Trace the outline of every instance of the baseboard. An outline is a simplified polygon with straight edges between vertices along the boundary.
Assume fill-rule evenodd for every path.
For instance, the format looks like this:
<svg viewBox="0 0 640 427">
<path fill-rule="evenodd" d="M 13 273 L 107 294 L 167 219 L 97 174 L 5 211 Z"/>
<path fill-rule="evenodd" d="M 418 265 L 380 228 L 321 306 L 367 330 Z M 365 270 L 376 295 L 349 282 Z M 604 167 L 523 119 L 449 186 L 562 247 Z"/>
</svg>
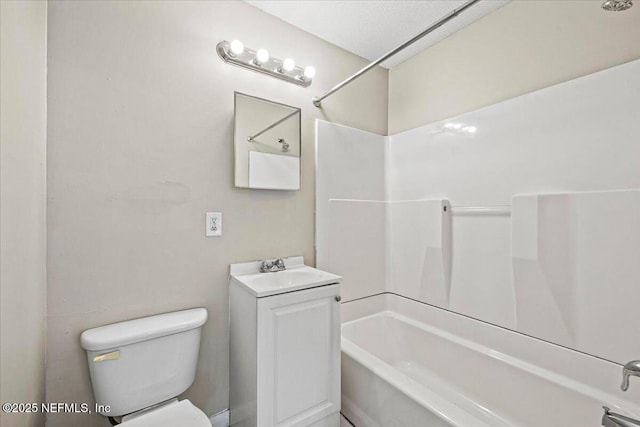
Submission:
<svg viewBox="0 0 640 427">
<path fill-rule="evenodd" d="M 229 417 L 229 411 L 230 410 L 226 409 L 210 417 L 210 420 L 213 427 L 229 427 L 230 418 Z"/>
<path fill-rule="evenodd" d="M 229 411 L 230 410 L 226 409 L 210 417 L 210 422 L 211 420 L 212 427 L 229 427 L 230 420 L 229 415 Z M 345 425 L 350 426 L 354 425 L 340 413 L 341 422 L 341 426 Z"/>
</svg>

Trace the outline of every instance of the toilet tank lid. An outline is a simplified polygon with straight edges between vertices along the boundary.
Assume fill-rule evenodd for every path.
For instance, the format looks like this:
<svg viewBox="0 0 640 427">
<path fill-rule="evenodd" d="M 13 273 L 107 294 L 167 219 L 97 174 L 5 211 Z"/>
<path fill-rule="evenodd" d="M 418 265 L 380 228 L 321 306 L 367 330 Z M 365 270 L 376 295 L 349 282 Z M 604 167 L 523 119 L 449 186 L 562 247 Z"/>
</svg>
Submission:
<svg viewBox="0 0 640 427">
<path fill-rule="evenodd" d="M 107 325 L 87 330 L 81 334 L 81 345 L 85 350 L 94 351 L 99 351 L 144 341 L 201 327 L 207 321 L 207 311 L 203 308 L 196 308 L 135 319 Z"/>
</svg>

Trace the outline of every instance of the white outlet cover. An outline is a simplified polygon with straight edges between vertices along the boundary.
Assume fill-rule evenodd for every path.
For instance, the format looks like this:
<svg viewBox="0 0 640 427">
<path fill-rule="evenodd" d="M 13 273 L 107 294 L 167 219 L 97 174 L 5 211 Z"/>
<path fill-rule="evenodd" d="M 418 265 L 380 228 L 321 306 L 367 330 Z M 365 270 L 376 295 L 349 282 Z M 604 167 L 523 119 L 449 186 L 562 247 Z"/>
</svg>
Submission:
<svg viewBox="0 0 640 427">
<path fill-rule="evenodd" d="M 222 212 L 207 212 L 205 220 L 205 234 L 207 237 L 216 236 L 222 236 Z"/>
</svg>

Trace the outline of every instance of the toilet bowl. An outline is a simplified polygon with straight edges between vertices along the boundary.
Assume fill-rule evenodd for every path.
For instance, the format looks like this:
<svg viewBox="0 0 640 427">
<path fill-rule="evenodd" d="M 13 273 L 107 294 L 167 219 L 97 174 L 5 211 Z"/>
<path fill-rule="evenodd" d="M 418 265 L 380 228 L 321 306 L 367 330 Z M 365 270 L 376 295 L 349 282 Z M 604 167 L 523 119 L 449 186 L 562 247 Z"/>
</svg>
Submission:
<svg viewBox="0 0 640 427">
<path fill-rule="evenodd" d="M 123 417 L 121 426 L 126 427 L 211 427 L 211 422 L 203 412 L 195 406 L 187 399 L 180 401 L 176 399 L 151 409 L 145 410 Z"/>
<path fill-rule="evenodd" d="M 121 426 L 128 427 L 210 427 L 211 423 L 206 415 L 188 400 L 178 400 L 177 396 L 187 390 L 194 381 L 200 341 L 201 329 L 207 319 L 207 313 L 204 307 L 152 316 L 108 325 L 84 331 L 81 336 L 81 345 L 86 351 L 92 386 L 96 402 L 100 406 L 102 415 L 121 419 Z"/>
</svg>

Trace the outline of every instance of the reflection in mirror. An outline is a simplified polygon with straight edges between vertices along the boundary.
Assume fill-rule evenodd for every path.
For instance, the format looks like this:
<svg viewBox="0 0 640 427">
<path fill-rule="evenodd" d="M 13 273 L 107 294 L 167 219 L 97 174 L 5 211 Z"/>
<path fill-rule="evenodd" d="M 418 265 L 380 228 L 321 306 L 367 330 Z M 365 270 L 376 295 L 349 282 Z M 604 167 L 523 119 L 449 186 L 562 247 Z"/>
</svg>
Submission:
<svg viewBox="0 0 640 427">
<path fill-rule="evenodd" d="M 235 92 L 235 124 L 234 131 L 235 173 L 235 186 L 243 188 L 292 190 L 300 190 L 301 118 L 301 110 L 298 108 Z"/>
</svg>

